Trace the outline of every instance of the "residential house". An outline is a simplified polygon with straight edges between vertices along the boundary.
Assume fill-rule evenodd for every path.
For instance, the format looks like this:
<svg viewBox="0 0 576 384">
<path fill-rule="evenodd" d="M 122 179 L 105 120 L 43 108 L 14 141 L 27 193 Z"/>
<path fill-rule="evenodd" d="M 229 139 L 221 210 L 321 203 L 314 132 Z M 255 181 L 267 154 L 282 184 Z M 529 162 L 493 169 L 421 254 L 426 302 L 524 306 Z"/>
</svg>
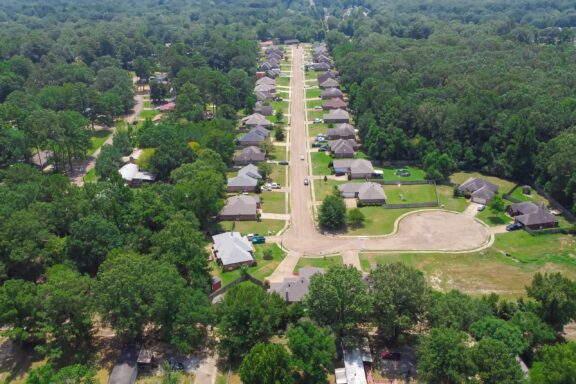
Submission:
<svg viewBox="0 0 576 384">
<path fill-rule="evenodd" d="M 255 91 L 256 100 L 258 101 L 262 101 L 271 100 L 274 96 L 269 92 Z"/>
<path fill-rule="evenodd" d="M 278 293 L 282 299 L 283 299 L 288 303 L 301 302 L 308 293 L 310 281 L 312 276 L 318 273 L 323 274 L 325 269 L 320 268 L 306 267 L 299 270 L 298 276 L 294 277 L 285 278 L 283 282 L 279 283 L 272 283 L 267 291 L 270 293 Z"/>
<path fill-rule="evenodd" d="M 164 104 L 158 107 L 158 110 L 162 112 L 166 112 L 174 110 L 175 106 L 175 102 L 170 102 L 165 104 Z"/>
<path fill-rule="evenodd" d="M 276 85 L 275 79 L 266 76 L 260 78 L 256 81 L 256 85 L 266 84 L 269 85 Z"/>
<path fill-rule="evenodd" d="M 342 124 L 338 124 L 335 128 L 328 128 L 327 132 L 328 140 L 349 139 L 355 139 L 356 135 L 356 131 L 354 127 L 346 122 Z"/>
<path fill-rule="evenodd" d="M 332 110 L 326 114 L 323 115 L 323 119 L 325 123 L 349 123 L 350 117 L 348 112 L 342 109 L 335 109 L 337 110 Z"/>
<path fill-rule="evenodd" d="M 275 94 L 276 92 L 276 88 L 275 84 L 271 84 L 261 83 L 263 84 L 256 85 L 254 89 L 254 92 L 267 92 L 271 94 Z"/>
<path fill-rule="evenodd" d="M 326 89 L 331 88 L 337 88 L 339 87 L 339 83 L 336 79 L 332 78 L 330 78 L 319 84 L 320 88 Z"/>
<path fill-rule="evenodd" d="M 316 63 L 326 63 L 331 64 L 332 60 L 331 61 L 330 57 L 325 54 L 320 54 L 314 59 Z"/>
<path fill-rule="evenodd" d="M 331 78 L 335 79 L 336 77 L 336 72 L 332 71 L 330 71 L 320 74 L 318 74 L 317 77 L 318 84 L 320 84 Z"/>
<path fill-rule="evenodd" d="M 275 78 L 279 77 L 282 73 L 280 68 L 273 68 L 267 71 L 266 72 L 267 76 L 274 78 Z"/>
<path fill-rule="evenodd" d="M 344 349 L 343 352 L 344 368 L 335 369 L 336 384 L 368 384 L 368 381 L 365 369 L 365 363 L 372 364 L 372 357 L 366 354 L 362 353 L 360 349 L 356 348 L 357 349 Z"/>
<path fill-rule="evenodd" d="M 255 126 L 248 132 L 242 136 L 237 140 L 238 145 L 243 146 L 258 146 L 262 141 L 266 140 L 269 136 L 269 131 L 265 128 L 261 126 Z"/>
<path fill-rule="evenodd" d="M 254 256 L 254 250 L 253 246 L 246 236 L 241 236 L 240 232 L 226 232 L 212 237 L 214 243 L 213 248 L 213 254 L 217 261 L 225 270 L 229 270 L 241 267 L 243 265 L 251 266 L 251 265 L 255 264 Z"/>
<path fill-rule="evenodd" d="M 555 227 L 559 225 L 558 219 L 546 209 L 544 205 L 531 202 L 522 202 L 509 205 L 506 210 L 508 214 L 514 218 L 516 223 L 520 223 L 523 227 L 534 230 L 545 228 Z"/>
<path fill-rule="evenodd" d="M 284 44 L 287 45 L 293 45 L 298 44 L 301 42 L 297 39 L 286 39 L 288 40 L 284 40 Z"/>
<path fill-rule="evenodd" d="M 334 157 L 339 158 L 350 158 L 354 157 L 356 149 L 357 149 L 357 145 L 354 139 L 340 139 L 329 143 L 328 150 Z"/>
<path fill-rule="evenodd" d="M 155 176 L 152 173 L 140 171 L 138 165 L 132 163 L 128 163 L 123 166 L 118 170 L 122 178 L 127 182 L 129 186 L 138 186 L 146 182 L 152 182 L 155 180 Z"/>
<path fill-rule="evenodd" d="M 242 117 L 242 121 L 243 125 L 248 126 L 260 126 L 267 127 L 272 125 L 272 123 L 266 119 L 266 117 L 258 113 L 254 113 L 250 115 L 243 118 Z"/>
<path fill-rule="evenodd" d="M 273 108 L 271 105 L 267 105 L 260 101 L 259 101 L 255 103 L 254 112 L 258 113 L 264 116 L 269 116 L 273 115 Z"/>
<path fill-rule="evenodd" d="M 273 42 L 271 41 L 261 41 L 263 42 L 259 42 L 260 46 L 264 48 L 268 47 L 273 46 Z"/>
<path fill-rule="evenodd" d="M 258 217 L 258 210 L 260 207 L 260 200 L 258 196 L 244 195 L 238 195 L 227 198 L 225 205 L 219 214 L 219 220 L 242 221 L 256 221 Z"/>
<path fill-rule="evenodd" d="M 259 147 L 254 146 L 250 146 L 243 149 L 239 154 L 235 156 L 233 160 L 235 165 L 246 165 L 252 163 L 256 163 L 261 162 L 265 160 L 265 155 Z"/>
<path fill-rule="evenodd" d="M 328 71 L 332 68 L 331 64 L 323 62 L 324 63 L 317 63 L 313 65 L 314 70 L 317 71 Z"/>
<path fill-rule="evenodd" d="M 357 198 L 360 205 L 382 205 L 386 203 L 386 195 L 381 185 L 373 182 L 366 182 L 362 183 L 348 183 L 337 186 L 343 198 Z"/>
<path fill-rule="evenodd" d="M 343 92 L 340 90 L 336 88 L 331 88 L 327 89 L 321 93 L 321 98 L 325 100 L 326 99 L 338 98 L 342 98 L 343 96 Z"/>
<path fill-rule="evenodd" d="M 227 181 L 227 192 L 256 192 L 258 188 L 258 180 L 248 176 L 243 175 L 239 175 L 231 179 L 230 177 Z"/>
<path fill-rule="evenodd" d="M 138 373 L 138 368 L 137 363 L 139 350 L 137 345 L 134 343 L 130 343 L 125 345 L 120 353 L 116 363 L 111 372 L 108 380 L 108 384 L 135 384 Z"/>
<path fill-rule="evenodd" d="M 349 174 L 351 179 L 367 179 L 371 178 L 375 176 L 375 171 L 370 161 L 363 159 L 335 159 L 333 162 L 333 168 L 336 174 Z"/>
<path fill-rule="evenodd" d="M 257 166 L 253 164 L 248 164 L 239 170 L 238 173 L 239 177 L 241 175 L 250 177 L 258 180 L 262 179 L 262 175 L 260 173 Z"/>
<path fill-rule="evenodd" d="M 457 187 L 459 191 L 465 194 L 470 194 L 471 201 L 480 204 L 488 204 L 497 193 L 499 189 L 498 185 L 494 184 L 490 182 L 480 178 L 470 177 L 463 183 Z"/>
<path fill-rule="evenodd" d="M 168 81 L 168 73 L 166 73 L 165 72 L 157 75 L 151 76 L 149 80 L 151 81 L 149 82 L 154 82 L 166 84 Z"/>
<path fill-rule="evenodd" d="M 322 106 L 323 110 L 346 109 L 345 108 L 347 107 L 347 103 L 343 100 L 340 98 L 333 98 L 323 102 Z"/>
</svg>

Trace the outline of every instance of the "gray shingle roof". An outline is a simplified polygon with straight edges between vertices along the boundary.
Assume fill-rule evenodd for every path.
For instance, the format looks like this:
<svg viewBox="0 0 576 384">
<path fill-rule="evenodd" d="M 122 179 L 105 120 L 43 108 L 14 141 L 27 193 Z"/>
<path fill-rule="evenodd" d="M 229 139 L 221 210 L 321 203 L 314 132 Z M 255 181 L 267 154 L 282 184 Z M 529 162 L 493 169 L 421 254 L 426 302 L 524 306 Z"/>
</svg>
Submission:
<svg viewBox="0 0 576 384">
<path fill-rule="evenodd" d="M 238 172 L 238 176 L 246 176 L 250 177 L 254 179 L 261 179 L 262 177 L 259 172 L 257 166 L 253 164 L 249 164 L 241 168 Z"/>
<path fill-rule="evenodd" d="M 234 264 L 253 261 L 253 254 L 254 250 L 252 245 L 248 240 L 246 236 L 242 236 L 237 232 L 226 232 L 224 233 L 213 236 L 215 254 L 224 266 Z"/>
<path fill-rule="evenodd" d="M 324 99 L 329 98 L 342 97 L 343 95 L 342 91 L 336 88 L 329 88 L 322 92 L 321 97 Z"/>
<path fill-rule="evenodd" d="M 239 176 L 233 178 L 229 178 L 227 181 L 227 186 L 230 187 L 255 187 L 258 183 L 257 179 L 251 177 L 246 175 L 237 175 Z"/>
<path fill-rule="evenodd" d="M 349 120 L 349 113 L 346 111 L 342 109 L 335 109 L 326 114 L 324 114 L 323 119 L 326 120 Z"/>
<path fill-rule="evenodd" d="M 358 195 L 359 200 L 364 201 L 382 200 L 386 200 L 386 195 L 381 185 L 376 183 L 370 182 L 366 182 L 361 184 Z"/>
<path fill-rule="evenodd" d="M 471 177 L 468 179 L 457 188 L 461 191 L 466 191 L 472 193 L 484 187 L 496 193 L 497 193 L 499 188 L 498 185 L 494 184 L 490 182 L 480 178 Z"/>
<path fill-rule="evenodd" d="M 236 195 L 238 196 L 233 196 L 227 199 L 226 204 L 223 208 L 220 213 L 223 216 L 235 216 L 252 215 L 256 215 L 257 211 L 257 205 L 259 201 L 256 197 L 248 195 Z"/>
<path fill-rule="evenodd" d="M 309 290 L 310 278 L 317 273 L 324 273 L 324 270 L 320 268 L 309 268 L 305 272 L 303 267 L 297 277 L 285 278 L 282 283 L 272 283 L 268 291 L 271 292 L 275 292 L 279 294 L 281 298 L 288 302 L 299 302 L 305 297 Z"/>
<path fill-rule="evenodd" d="M 322 83 L 320 85 L 321 88 L 332 88 L 337 87 L 339 86 L 339 82 L 335 79 L 334 78 L 330 78 L 328 79 Z"/>
</svg>

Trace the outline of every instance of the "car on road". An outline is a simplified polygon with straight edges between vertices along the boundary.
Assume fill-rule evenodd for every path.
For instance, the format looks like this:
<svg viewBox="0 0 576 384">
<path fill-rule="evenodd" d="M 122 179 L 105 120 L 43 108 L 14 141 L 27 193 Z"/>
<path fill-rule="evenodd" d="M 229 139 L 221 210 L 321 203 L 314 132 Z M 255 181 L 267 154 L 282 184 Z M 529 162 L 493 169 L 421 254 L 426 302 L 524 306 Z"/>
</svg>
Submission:
<svg viewBox="0 0 576 384">
<path fill-rule="evenodd" d="M 301 155 L 300 158 L 302 160 L 306 159 L 305 158 L 304 155 Z"/>
<path fill-rule="evenodd" d="M 314 121 L 314 123 L 322 123 L 322 119 L 320 118 L 315 118 Z"/>
<path fill-rule="evenodd" d="M 314 109 L 317 110 L 321 110 L 322 108 L 322 106 L 318 105 L 314 106 Z"/>
<path fill-rule="evenodd" d="M 480 213 L 482 211 L 487 207 L 484 205 L 479 205 L 477 209 Z"/>
<path fill-rule="evenodd" d="M 507 231 L 513 231 L 518 230 L 523 228 L 522 224 L 518 223 L 513 223 L 506 226 L 506 228 Z"/>
<path fill-rule="evenodd" d="M 280 165 L 288 165 L 289 164 L 288 161 L 281 161 L 277 163 Z"/>
<path fill-rule="evenodd" d="M 395 360 L 397 361 L 402 359 L 402 357 L 401 353 L 397 352 L 389 351 L 382 351 L 381 354 L 381 358 L 384 360 Z"/>
<path fill-rule="evenodd" d="M 305 179 L 304 180 L 304 185 L 308 186 L 309 184 L 309 179 L 307 178 Z"/>
</svg>

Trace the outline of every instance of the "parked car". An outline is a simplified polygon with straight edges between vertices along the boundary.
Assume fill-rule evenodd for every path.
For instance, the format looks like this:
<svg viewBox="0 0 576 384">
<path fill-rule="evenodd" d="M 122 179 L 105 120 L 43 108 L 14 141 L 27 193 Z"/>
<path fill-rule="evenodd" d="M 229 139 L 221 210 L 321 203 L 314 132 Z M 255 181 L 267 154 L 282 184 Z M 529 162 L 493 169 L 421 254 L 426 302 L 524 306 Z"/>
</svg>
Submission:
<svg viewBox="0 0 576 384">
<path fill-rule="evenodd" d="M 322 108 L 322 106 L 321 105 L 318 105 L 314 106 L 314 109 L 317 110 L 321 110 Z"/>
<path fill-rule="evenodd" d="M 309 181 L 306 177 L 306 179 L 304 179 L 304 185 L 308 186 L 309 185 Z"/>
<path fill-rule="evenodd" d="M 320 143 L 316 142 L 315 142 L 310 145 L 314 148 L 320 147 L 321 145 Z"/>
<path fill-rule="evenodd" d="M 277 96 L 273 98 L 273 101 L 283 101 L 283 99 L 284 98 Z"/>
<path fill-rule="evenodd" d="M 320 118 L 315 118 L 314 121 L 314 123 L 322 123 L 322 119 Z"/>
<path fill-rule="evenodd" d="M 279 189 L 281 188 L 280 184 L 276 183 L 271 183 L 271 188 L 274 189 Z"/>
<path fill-rule="evenodd" d="M 289 164 L 288 161 L 281 161 L 277 164 L 282 165 L 288 165 Z"/>
<path fill-rule="evenodd" d="M 401 353 L 397 352 L 387 351 L 382 351 L 381 354 L 381 358 L 384 360 L 401 360 L 402 358 L 402 357 Z"/>
<path fill-rule="evenodd" d="M 480 213 L 482 211 L 484 210 L 486 206 L 484 205 L 479 205 L 477 209 Z"/>
<path fill-rule="evenodd" d="M 513 223 L 506 226 L 506 228 L 507 231 L 513 231 L 517 230 L 522 229 L 523 226 L 519 223 Z"/>
<path fill-rule="evenodd" d="M 327 148 L 323 146 L 322 146 L 318 148 L 318 152 L 326 152 L 327 150 Z"/>
<path fill-rule="evenodd" d="M 264 244 L 265 242 L 265 237 L 263 236 L 253 236 L 251 240 L 252 244 Z"/>
</svg>

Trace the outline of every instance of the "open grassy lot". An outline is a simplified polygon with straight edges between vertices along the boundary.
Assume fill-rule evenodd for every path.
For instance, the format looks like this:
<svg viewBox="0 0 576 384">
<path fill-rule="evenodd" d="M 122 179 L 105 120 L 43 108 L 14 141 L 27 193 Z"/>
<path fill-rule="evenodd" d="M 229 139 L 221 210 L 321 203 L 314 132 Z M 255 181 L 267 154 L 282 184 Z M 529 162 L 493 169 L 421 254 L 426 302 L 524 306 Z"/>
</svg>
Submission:
<svg viewBox="0 0 576 384">
<path fill-rule="evenodd" d="M 437 185 L 436 190 L 440 206 L 445 209 L 459 212 L 463 212 L 469 204 L 469 202 L 466 198 L 462 197 L 453 197 L 453 188 L 449 186 L 441 185 Z"/>
<path fill-rule="evenodd" d="M 87 155 L 91 155 L 99 148 L 103 145 L 110 136 L 112 134 L 110 130 L 108 130 L 102 129 L 104 130 L 99 130 L 94 132 L 90 138 L 90 147 L 87 151 Z"/>
<path fill-rule="evenodd" d="M 150 168 L 150 161 L 155 152 L 155 148 L 144 148 L 142 153 L 139 158 L 136 162 L 140 169 L 147 170 Z"/>
<path fill-rule="evenodd" d="M 282 214 L 286 213 L 285 204 L 285 193 L 281 192 L 266 191 L 261 194 L 262 204 L 262 208 L 263 212 L 268 213 L 273 213 Z"/>
<path fill-rule="evenodd" d="M 308 125 L 309 135 L 311 137 L 316 137 L 318 133 L 322 133 L 327 134 L 328 124 L 322 123 L 311 123 Z"/>
<path fill-rule="evenodd" d="M 308 100 L 306 103 L 306 108 L 311 109 L 312 109 L 317 106 L 322 106 L 323 102 L 321 99 L 317 99 L 313 100 Z"/>
<path fill-rule="evenodd" d="M 491 226 L 501 225 L 510 223 L 514 220 L 512 218 L 505 214 L 505 212 L 496 212 L 492 211 L 488 206 L 485 209 L 477 214 L 476 217 L 481 220 L 485 223 Z"/>
<path fill-rule="evenodd" d="M 333 193 L 334 187 L 348 182 L 350 181 L 328 180 L 325 182 L 322 180 L 315 180 L 314 183 L 315 197 L 317 201 L 321 201 L 328 196 Z"/>
<path fill-rule="evenodd" d="M 275 114 L 277 110 L 281 110 L 284 114 L 287 114 L 289 110 L 289 103 L 290 102 L 282 100 L 284 101 L 275 101 L 271 102 L 271 105 Z M 269 116 L 268 119 L 272 121 L 276 121 L 276 120 L 275 116 Z"/>
<path fill-rule="evenodd" d="M 151 110 L 142 110 L 140 113 L 138 118 L 141 120 L 144 120 L 148 118 L 152 118 L 160 113 L 159 111 Z"/>
<path fill-rule="evenodd" d="M 395 185 L 386 185 L 383 187 L 387 197 L 387 203 L 392 204 L 404 204 L 415 203 L 436 202 L 436 195 L 435 186 L 430 184 L 424 184 L 422 185 L 401 185 L 400 187 Z"/>
<path fill-rule="evenodd" d="M 335 256 L 315 257 L 301 257 L 298 262 L 295 268 L 294 272 L 298 271 L 304 267 L 312 267 L 328 269 L 330 267 L 336 265 L 340 265 L 343 263 L 341 255 L 333 255 Z"/>
<path fill-rule="evenodd" d="M 317 72 L 312 70 L 310 70 L 305 73 L 305 79 L 308 80 L 316 80 L 318 75 L 319 75 L 326 72 L 321 71 Z"/>
<path fill-rule="evenodd" d="M 286 186 L 286 166 L 280 165 L 272 165 L 272 172 L 270 176 L 274 182 L 278 183 L 282 186 Z"/>
<path fill-rule="evenodd" d="M 331 175 L 331 170 L 328 165 L 332 162 L 332 158 L 324 152 L 313 152 L 310 153 L 312 164 L 312 171 L 314 175 Z"/>
<path fill-rule="evenodd" d="M 255 278 L 262 281 L 271 274 L 286 255 L 277 244 L 259 244 L 255 245 L 254 244 L 256 265 L 248 268 L 250 275 Z M 212 268 L 212 275 L 220 277 L 222 281 L 222 286 L 226 286 L 238 278 L 241 274 L 240 269 L 224 272 L 217 263 L 213 261 L 210 264 Z M 264 250 L 271 249 L 273 256 L 272 260 L 266 260 L 263 258 Z"/>
<path fill-rule="evenodd" d="M 143 106 L 145 109 L 149 109 L 152 108 L 152 104 L 150 100 L 146 100 L 145 102 L 144 100 Z"/>
<path fill-rule="evenodd" d="M 469 177 L 473 177 L 482 178 L 499 186 L 500 187 L 499 192 L 501 194 L 507 193 L 514 187 L 515 183 L 511 181 L 492 176 L 486 176 L 481 174 L 477 172 L 457 172 L 450 176 L 450 181 L 457 184 L 461 184 L 466 181 Z"/>
<path fill-rule="evenodd" d="M 490 248 L 481 252 L 462 254 L 421 253 L 421 254 L 407 253 L 403 254 L 393 253 L 362 253 L 360 259 L 363 271 L 369 271 L 374 264 L 401 261 L 418 268 L 424 272 L 429 283 L 436 289 L 445 290 L 458 289 L 466 293 L 479 295 L 494 292 L 507 297 L 515 297 L 525 295 L 524 287 L 530 283 L 535 272 L 561 272 L 572 279 L 576 278 L 576 237 L 565 235 L 550 235 L 534 237 L 523 231 L 496 235 L 496 243 Z"/>
<path fill-rule="evenodd" d="M 353 235 L 357 236 L 368 235 L 382 235 L 392 233 L 396 219 L 405 213 L 413 211 L 415 209 L 387 209 L 377 206 L 368 206 L 359 208 L 366 217 L 364 224 L 364 226 L 357 228 L 349 228 L 347 235 Z"/>
<path fill-rule="evenodd" d="M 320 89 L 316 88 L 314 89 L 306 89 L 306 99 L 312 99 L 319 98 L 321 94 L 322 91 Z"/>
<path fill-rule="evenodd" d="M 257 233 L 265 236 L 268 235 L 268 231 L 270 231 L 270 235 L 274 235 L 283 228 L 285 224 L 285 220 L 278 220 L 267 219 L 259 221 L 235 221 L 234 231 L 240 232 L 242 234 Z M 232 229 L 234 222 L 232 221 L 220 221 L 221 228 L 225 231 L 229 231 Z"/>
<path fill-rule="evenodd" d="M 286 100 L 287 99 L 289 98 L 289 93 L 287 87 L 286 89 L 280 88 L 279 90 L 278 88 L 276 95 Z"/>
<path fill-rule="evenodd" d="M 389 167 L 381 168 L 375 167 L 378 169 L 382 169 L 384 173 L 384 180 L 403 181 L 425 180 L 425 173 L 422 169 L 414 167 Z M 410 172 L 410 176 L 404 177 L 396 175 L 396 169 L 406 169 Z"/>
<path fill-rule="evenodd" d="M 327 112 L 322 110 L 313 110 L 311 111 L 307 111 L 307 115 L 308 121 L 314 121 L 315 118 L 319 118 L 322 119 L 323 117 Z"/>
<path fill-rule="evenodd" d="M 537 203 L 542 203 L 547 204 L 548 202 L 546 198 L 537 193 L 537 191 L 533 189 L 531 189 L 531 194 L 529 195 L 524 195 L 522 192 L 522 187 L 518 187 L 510 196 L 521 201 L 525 201 L 526 202 L 531 201 Z"/>
<path fill-rule="evenodd" d="M 291 79 L 288 75 L 287 77 L 281 76 L 283 77 L 278 77 L 275 79 L 277 87 L 278 86 L 290 87 L 290 81 Z"/>
<path fill-rule="evenodd" d="M 270 156 L 273 160 L 280 161 L 287 160 L 287 147 L 284 145 L 275 145 L 273 154 Z"/>
</svg>

